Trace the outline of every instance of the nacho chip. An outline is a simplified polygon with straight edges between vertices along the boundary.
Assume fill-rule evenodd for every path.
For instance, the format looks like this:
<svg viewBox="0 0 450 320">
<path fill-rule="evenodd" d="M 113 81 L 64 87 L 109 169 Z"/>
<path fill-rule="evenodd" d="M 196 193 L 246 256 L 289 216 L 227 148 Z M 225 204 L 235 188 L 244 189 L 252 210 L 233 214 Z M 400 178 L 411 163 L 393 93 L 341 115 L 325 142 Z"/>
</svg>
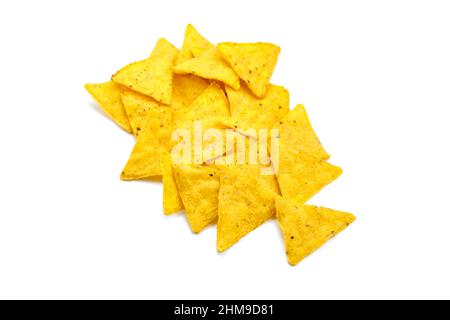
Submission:
<svg viewBox="0 0 450 320">
<path fill-rule="evenodd" d="M 199 135 L 202 143 L 203 151 L 207 159 L 219 156 L 224 153 L 224 146 L 217 145 L 219 139 L 211 139 L 211 141 L 203 141 L 203 134 L 208 134 L 212 131 L 209 129 L 216 129 L 220 132 L 219 136 L 223 137 L 225 128 L 221 122 L 215 119 L 220 119 L 229 117 L 229 108 L 228 101 L 221 87 L 216 83 L 212 83 L 189 107 L 175 113 L 173 121 L 174 129 L 183 129 L 189 132 L 191 139 L 190 144 L 194 149 L 195 145 L 194 138 Z M 203 156 L 199 154 L 196 158 L 194 154 L 194 163 L 199 164 L 203 163 Z M 196 127 L 201 126 L 201 131 L 196 135 L 194 131 Z M 174 146 L 177 142 L 173 142 Z"/>
<path fill-rule="evenodd" d="M 179 212 L 184 209 L 182 201 L 177 188 L 173 172 L 172 165 L 171 155 L 169 153 L 165 153 L 162 157 L 162 161 L 163 187 L 163 202 L 164 214 L 168 215 Z"/>
<path fill-rule="evenodd" d="M 193 232 L 198 233 L 208 226 L 216 221 L 218 216 L 218 204 L 219 182 L 219 177 L 216 170 L 204 167 L 184 166 L 175 166 L 173 168 L 178 190 L 179 190 L 189 223 Z"/>
<path fill-rule="evenodd" d="M 109 117 L 113 120 L 122 128 L 126 131 L 130 133 L 132 132 L 132 128 L 129 121 L 128 117 L 121 99 L 121 94 L 125 91 L 123 87 L 111 81 L 106 83 L 96 84 L 86 84 L 85 88 L 91 95 L 101 107 Z"/>
<path fill-rule="evenodd" d="M 112 80 L 144 95 L 154 98 L 155 100 L 164 104 L 171 104 L 172 100 L 172 71 L 173 57 L 170 53 L 165 55 L 153 57 L 148 59 L 133 63 L 125 67 L 112 76 Z"/>
<path fill-rule="evenodd" d="M 240 90 L 235 90 L 229 87 L 225 87 L 230 104 L 231 118 L 228 122 L 229 126 L 241 132 L 251 128 L 256 130 L 263 129 L 269 130 L 283 118 L 289 111 L 289 92 L 281 86 L 269 85 L 269 87 L 265 98 L 261 99 L 256 98 L 245 86 L 241 86 Z"/>
<path fill-rule="evenodd" d="M 298 153 L 302 152 L 306 152 L 315 157 L 321 160 L 326 160 L 330 157 L 323 147 L 312 127 L 305 109 L 303 105 L 298 105 L 295 109 L 291 110 L 279 123 L 275 128 L 279 130 L 279 145 L 285 158 L 296 158 Z"/>
<path fill-rule="evenodd" d="M 127 90 L 122 93 L 122 101 L 129 119 L 132 128 L 135 136 L 139 136 L 139 135 L 145 124 L 148 113 L 150 109 L 157 107 L 165 107 L 160 103 L 159 103 L 153 99 L 131 90 Z"/>
<path fill-rule="evenodd" d="M 282 148 L 280 150 L 280 159 L 277 176 L 282 194 L 285 197 L 289 199 L 295 199 L 297 202 L 304 203 L 316 194 L 326 186 L 338 178 L 342 173 L 342 169 L 327 162 L 319 160 L 304 152 L 299 152 L 296 158 L 292 157 L 284 157 Z"/>
<path fill-rule="evenodd" d="M 177 60 L 176 65 L 195 57 L 199 57 L 203 53 L 214 46 L 206 39 L 190 24 L 189 24 L 186 29 L 183 45 L 179 56 Z"/>
<path fill-rule="evenodd" d="M 325 208 L 305 205 L 289 201 L 279 196 L 276 201 L 277 217 L 280 226 L 283 233 L 286 246 L 286 251 L 289 263 L 294 266 L 319 248 L 329 240 L 342 231 L 356 219 L 354 215 L 348 213 Z"/>
<path fill-rule="evenodd" d="M 218 49 L 224 58 L 236 73 L 248 86 L 255 96 L 260 98 L 264 97 L 267 91 L 271 77 L 275 68 L 280 50 L 278 46 L 268 43 L 222 43 L 218 45 Z"/>
<path fill-rule="evenodd" d="M 121 175 L 121 180 L 137 180 L 162 175 L 161 161 L 161 157 L 164 151 L 168 151 L 170 146 L 169 144 L 171 136 L 171 108 L 155 106 L 149 109 L 145 125 L 141 131 L 128 161 Z"/>
<path fill-rule="evenodd" d="M 193 58 L 175 66 L 173 70 L 176 74 L 180 74 L 184 75 L 189 74 L 193 74 L 205 79 L 220 81 L 237 90 L 240 88 L 239 78 L 235 73 L 220 55 L 216 47 L 213 47 L 202 54 L 197 58 Z"/>
<path fill-rule="evenodd" d="M 227 146 L 224 140 L 227 129 L 220 120 L 213 118 L 201 120 L 184 122 L 182 126 L 177 128 L 182 130 L 181 134 L 177 129 L 177 134 L 174 133 L 173 159 L 175 159 L 177 164 L 189 164 L 193 163 L 199 165 L 203 164 L 223 155 L 227 152 Z"/>
<path fill-rule="evenodd" d="M 164 38 L 160 38 L 157 42 L 157 43 L 150 56 L 150 58 L 154 58 L 165 57 L 163 56 L 168 55 L 172 56 L 172 63 L 174 63 L 178 57 L 179 53 L 179 50 L 168 41 Z"/>
<path fill-rule="evenodd" d="M 195 99 L 197 99 L 209 86 L 209 82 L 201 78 L 195 76 L 189 75 L 176 75 L 176 73 L 173 77 L 173 96 L 172 107 L 175 113 L 180 111 L 180 114 L 183 114 L 185 109 L 189 107 Z"/>
<path fill-rule="evenodd" d="M 217 230 L 217 251 L 224 252 L 236 243 L 243 237 L 260 226 L 265 222 L 275 216 L 275 198 L 278 193 L 276 189 L 270 189 L 258 179 L 260 175 L 258 170 L 255 176 L 246 170 L 239 174 L 236 171 L 232 173 L 230 172 L 221 177 L 220 183 L 219 200 L 219 216 Z"/>
<path fill-rule="evenodd" d="M 229 104 L 224 92 L 218 83 L 214 82 L 198 97 L 186 111 L 185 120 L 203 120 L 207 118 L 212 118 L 229 117 L 230 113 L 229 108 Z"/>
</svg>

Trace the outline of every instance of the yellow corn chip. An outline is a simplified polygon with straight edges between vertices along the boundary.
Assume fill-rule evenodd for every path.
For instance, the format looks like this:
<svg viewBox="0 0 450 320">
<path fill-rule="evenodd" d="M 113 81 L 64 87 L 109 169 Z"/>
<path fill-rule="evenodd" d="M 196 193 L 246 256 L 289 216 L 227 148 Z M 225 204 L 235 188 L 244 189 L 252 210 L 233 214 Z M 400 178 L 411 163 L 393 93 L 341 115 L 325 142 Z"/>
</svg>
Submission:
<svg viewBox="0 0 450 320">
<path fill-rule="evenodd" d="M 256 98 L 246 87 L 241 85 L 240 90 L 235 90 L 229 87 L 225 87 L 230 104 L 231 118 L 226 124 L 240 132 L 244 132 L 248 129 L 255 129 L 256 132 L 260 129 L 270 129 L 282 119 L 289 111 L 289 92 L 281 86 L 269 85 L 269 86 L 266 96 L 262 99 Z"/>
<path fill-rule="evenodd" d="M 248 86 L 255 96 L 262 98 L 264 97 L 268 88 L 271 77 L 275 68 L 280 50 L 278 46 L 268 43 L 243 43 L 239 44 L 235 43 L 222 43 L 217 46 L 219 50 L 225 59 L 236 73 Z"/>
<path fill-rule="evenodd" d="M 218 83 L 214 82 L 198 97 L 186 111 L 185 120 L 203 120 L 207 118 L 212 118 L 229 117 L 230 113 L 229 108 L 229 104 L 224 92 Z"/>
<path fill-rule="evenodd" d="M 171 108 L 155 106 L 149 109 L 145 125 L 141 131 L 128 161 L 121 175 L 121 180 L 137 180 L 162 175 L 161 160 L 161 156 L 164 151 L 168 151 L 170 146 L 171 130 Z"/>
<path fill-rule="evenodd" d="M 304 152 L 299 152 L 296 157 L 283 157 L 283 149 L 280 148 L 280 159 L 277 176 L 282 195 L 287 198 L 294 199 L 300 203 L 304 203 L 329 184 L 336 179 L 342 174 L 342 169 L 327 162 L 318 159 Z"/>
<path fill-rule="evenodd" d="M 121 127 L 126 131 L 130 133 L 132 132 L 132 128 L 129 121 L 128 117 L 121 99 L 121 94 L 125 91 L 123 87 L 111 81 L 106 83 L 98 84 L 86 84 L 85 88 L 97 102 L 109 117 L 117 123 Z"/>
<path fill-rule="evenodd" d="M 216 83 L 212 83 L 189 107 L 182 110 L 177 111 L 174 116 L 173 124 L 175 129 L 183 129 L 188 131 L 191 139 L 190 143 L 192 150 L 195 146 L 194 140 L 195 136 L 194 130 L 196 125 L 201 127 L 201 132 L 197 132 L 197 135 L 201 135 L 202 147 L 203 152 L 208 160 L 212 157 L 221 156 L 224 152 L 224 144 L 220 145 L 220 141 L 215 141 L 218 139 L 211 139 L 211 141 L 203 141 L 203 135 L 208 134 L 210 129 L 216 129 L 220 131 L 221 137 L 226 136 L 224 132 L 225 128 L 221 122 L 215 119 L 221 119 L 229 117 L 229 108 L 228 101 L 220 85 Z M 194 163 L 199 164 L 203 163 L 203 155 L 200 160 L 197 156 Z"/>
<path fill-rule="evenodd" d="M 221 56 L 216 47 L 213 47 L 206 51 L 197 58 L 193 58 L 175 66 L 173 70 L 176 74 L 180 74 L 184 75 L 189 74 L 193 74 L 205 79 L 220 81 L 237 90 L 240 86 L 239 78 L 233 70 Z"/>
<path fill-rule="evenodd" d="M 164 214 L 169 215 L 178 212 L 184 209 L 182 201 L 177 188 L 173 172 L 172 165 L 171 155 L 169 153 L 165 153 L 162 157 L 162 161 L 163 185 L 163 202 Z"/>
<path fill-rule="evenodd" d="M 127 90 L 122 93 L 122 100 L 135 136 L 139 135 L 145 124 L 148 113 L 151 108 L 158 107 L 165 107 L 160 103 L 159 103 L 153 99 L 131 90 Z"/>
<path fill-rule="evenodd" d="M 161 56 L 157 56 L 133 63 L 125 67 L 112 76 L 112 80 L 144 95 L 151 97 L 164 104 L 171 104 L 172 100 L 172 75 L 173 55 L 169 54 L 166 54 Z"/>
<path fill-rule="evenodd" d="M 195 76 L 189 75 L 177 75 L 175 74 L 173 78 L 173 97 L 172 106 L 175 113 L 180 112 L 180 115 L 184 113 L 184 110 L 190 106 L 194 100 L 204 92 L 209 86 L 209 82 L 205 80 Z"/>
<path fill-rule="evenodd" d="M 277 217 L 284 236 L 286 247 L 286 251 L 289 263 L 294 266 L 316 250 L 329 240 L 342 231 L 356 219 L 354 215 L 344 212 L 319 207 L 304 205 L 297 203 L 278 197 L 276 201 Z"/>
<path fill-rule="evenodd" d="M 260 226 L 265 222 L 275 216 L 275 198 L 278 193 L 278 189 L 270 189 L 258 179 L 260 171 L 256 171 L 256 175 L 250 173 L 246 169 L 242 174 L 230 173 L 223 175 L 220 180 L 219 203 L 219 216 L 217 230 L 217 251 L 224 252 L 236 243 L 243 237 Z"/>
<path fill-rule="evenodd" d="M 295 109 L 291 110 L 279 123 L 275 128 L 279 130 L 279 144 L 285 158 L 291 157 L 296 158 L 298 153 L 302 152 L 306 152 L 315 157 L 321 160 L 325 160 L 329 159 L 329 155 L 324 149 L 321 143 L 311 125 L 304 106 L 298 105 Z"/>
<path fill-rule="evenodd" d="M 187 60 L 191 59 L 195 57 L 199 57 L 203 53 L 214 46 L 206 39 L 190 24 L 189 24 L 186 29 L 184 41 L 181 51 L 176 64 L 179 64 Z"/>
<path fill-rule="evenodd" d="M 218 203 L 219 181 L 219 177 L 216 170 L 210 168 L 189 166 L 174 166 L 174 170 L 175 180 L 177 184 L 191 229 L 194 233 L 198 233 L 208 226 L 216 221 L 218 216 Z"/>
<path fill-rule="evenodd" d="M 155 58 L 162 57 L 166 55 L 168 55 L 172 56 L 172 62 L 174 63 L 176 60 L 179 54 L 179 50 L 168 41 L 164 38 L 160 38 L 154 48 L 150 56 L 150 58 Z"/>
</svg>

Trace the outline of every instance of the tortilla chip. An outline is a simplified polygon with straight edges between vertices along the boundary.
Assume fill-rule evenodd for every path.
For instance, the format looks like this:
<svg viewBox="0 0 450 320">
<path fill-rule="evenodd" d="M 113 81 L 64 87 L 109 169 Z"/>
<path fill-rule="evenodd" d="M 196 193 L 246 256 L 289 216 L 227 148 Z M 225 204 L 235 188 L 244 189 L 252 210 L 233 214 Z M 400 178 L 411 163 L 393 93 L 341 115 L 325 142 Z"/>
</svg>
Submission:
<svg viewBox="0 0 450 320">
<path fill-rule="evenodd" d="M 264 97 L 267 91 L 271 77 L 275 68 L 280 50 L 278 46 L 268 43 L 222 43 L 218 45 L 218 49 L 224 58 L 236 73 L 248 86 L 253 93 L 255 95 L 260 98 Z"/>
<path fill-rule="evenodd" d="M 216 47 L 213 47 L 202 54 L 197 58 L 193 58 L 175 66 L 173 70 L 176 74 L 180 74 L 184 75 L 189 74 L 193 74 L 205 79 L 220 81 L 237 90 L 240 88 L 240 83 L 239 78 L 235 73 L 220 55 Z"/>
<path fill-rule="evenodd" d="M 354 215 L 348 213 L 325 208 L 305 205 L 289 201 L 278 196 L 276 201 L 277 217 L 280 226 L 283 233 L 286 246 L 286 252 L 289 263 L 294 266 L 319 248 L 329 240 L 342 231 L 356 219 Z"/>
<path fill-rule="evenodd" d="M 194 233 L 198 233 L 208 226 L 216 221 L 218 216 L 218 204 L 219 182 L 219 177 L 216 170 L 204 167 L 184 166 L 174 166 L 174 170 L 175 180 L 177 184 L 191 229 Z"/>
<path fill-rule="evenodd" d="M 184 209 L 182 201 L 177 188 L 173 172 L 172 165 L 171 155 L 169 153 L 165 153 L 162 157 L 162 161 L 163 187 L 163 202 L 164 214 L 169 215 L 178 212 Z"/>
<path fill-rule="evenodd" d="M 228 101 L 221 87 L 216 83 L 212 83 L 189 107 L 182 110 L 179 110 L 175 113 L 173 123 L 174 129 L 183 129 L 189 132 L 191 139 L 190 144 L 192 148 L 189 152 L 193 151 L 195 134 L 194 133 L 195 125 L 201 125 L 201 131 L 200 135 L 210 133 L 210 129 L 218 129 L 222 138 L 225 134 L 225 127 L 218 119 L 229 117 L 229 108 Z M 221 147 L 219 142 L 212 139 L 209 141 L 203 141 L 203 153 L 208 160 L 212 157 L 216 157 L 225 153 L 224 148 L 224 143 Z M 198 160 L 200 161 L 195 160 L 195 164 L 202 164 L 204 157 Z M 173 145 L 180 142 L 172 142 Z M 220 151 L 215 151 L 220 149 Z"/>
<path fill-rule="evenodd" d="M 295 199 L 297 202 L 304 203 L 325 187 L 339 177 L 342 173 L 342 169 L 327 162 L 319 160 L 304 152 L 299 152 L 296 158 L 292 157 L 283 158 L 283 150 L 280 148 L 280 161 L 277 176 L 282 195 L 289 199 Z"/>
<path fill-rule="evenodd" d="M 165 57 L 163 56 L 168 55 L 172 56 L 172 63 L 174 63 L 178 57 L 179 53 L 179 50 L 168 41 L 164 38 L 160 38 L 154 48 L 150 56 L 150 58 L 154 58 Z"/>
<path fill-rule="evenodd" d="M 195 76 L 189 75 L 174 75 L 173 80 L 173 96 L 172 107 L 174 110 L 174 112 L 179 112 L 183 113 L 185 109 L 189 107 L 195 99 L 197 99 L 209 86 L 209 82 L 205 80 Z"/>
<path fill-rule="evenodd" d="M 277 194 L 277 190 L 269 189 L 258 179 L 259 172 L 255 175 L 249 174 L 248 170 L 241 173 L 243 174 L 236 174 L 237 172 L 225 174 L 220 180 L 219 203 L 219 216 L 217 230 L 217 251 L 224 252 L 236 243 L 243 237 L 260 226 L 268 220 L 275 216 L 275 198 Z"/>
<path fill-rule="evenodd" d="M 183 134 L 175 135 L 175 141 L 173 145 L 173 157 L 175 164 L 192 164 L 201 165 L 219 157 L 227 153 L 227 146 L 224 140 L 227 128 L 223 125 L 221 121 L 213 118 L 195 121 L 188 121 L 178 128 L 183 130 Z"/>
<path fill-rule="evenodd" d="M 186 111 L 185 120 L 203 120 L 207 118 L 212 118 L 229 117 L 230 113 L 229 108 L 229 104 L 224 92 L 218 83 L 214 82 L 198 97 Z"/>
<path fill-rule="evenodd" d="M 86 84 L 85 88 L 102 108 L 108 116 L 127 132 L 131 133 L 132 129 L 128 117 L 121 99 L 121 94 L 125 91 L 123 87 L 111 81 L 106 83 L 96 84 Z"/>
<path fill-rule="evenodd" d="M 298 153 L 302 152 L 306 152 L 320 160 L 326 160 L 330 157 L 323 147 L 312 127 L 305 109 L 303 105 L 298 105 L 295 109 L 291 110 L 279 123 L 275 128 L 279 130 L 279 141 L 280 151 L 282 151 L 285 158 L 289 157 L 296 158 Z"/>
<path fill-rule="evenodd" d="M 203 53 L 214 46 L 206 39 L 190 24 L 189 24 L 186 29 L 184 41 L 181 51 L 176 64 L 179 64 L 195 57 L 199 57 Z"/>
<path fill-rule="evenodd" d="M 229 87 L 225 87 L 230 104 L 231 118 L 228 122 L 229 126 L 245 134 L 245 130 L 250 129 L 254 129 L 257 131 L 260 129 L 265 129 L 269 130 L 283 118 L 289 111 L 289 92 L 281 86 L 269 85 L 269 87 L 265 98 L 261 99 L 256 98 L 245 86 L 241 86 L 240 90 L 235 90 Z"/>
<path fill-rule="evenodd" d="M 171 136 L 171 118 L 172 112 L 171 108 L 155 106 L 149 109 L 146 122 L 138 138 L 128 161 L 121 175 L 121 180 L 137 180 L 162 175 L 161 161 L 161 157 L 164 151 L 168 151 L 170 146 L 169 144 Z"/>
<path fill-rule="evenodd" d="M 160 103 L 159 103 L 153 99 L 136 92 L 130 90 L 126 90 L 126 91 L 122 93 L 122 101 L 126 111 L 132 128 L 135 136 L 138 136 L 145 125 L 148 113 L 151 108 L 160 107 L 165 107 Z"/>
<path fill-rule="evenodd" d="M 144 95 L 154 98 L 155 100 L 164 104 L 171 104 L 172 100 L 172 74 L 173 56 L 170 54 L 166 54 L 161 56 L 157 56 L 133 63 L 125 67 L 112 76 L 112 80 Z"/>
</svg>

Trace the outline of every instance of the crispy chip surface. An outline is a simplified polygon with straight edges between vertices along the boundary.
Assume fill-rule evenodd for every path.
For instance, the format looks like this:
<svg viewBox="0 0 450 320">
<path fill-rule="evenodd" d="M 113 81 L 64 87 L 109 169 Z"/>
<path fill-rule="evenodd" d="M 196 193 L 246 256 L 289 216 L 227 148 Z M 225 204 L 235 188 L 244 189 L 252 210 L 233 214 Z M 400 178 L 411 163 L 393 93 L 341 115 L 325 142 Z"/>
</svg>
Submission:
<svg viewBox="0 0 450 320">
<path fill-rule="evenodd" d="M 110 118 L 115 121 L 118 125 L 126 131 L 130 133 L 132 132 L 132 128 L 127 115 L 126 111 L 122 102 L 121 95 L 125 90 L 123 87 L 111 81 L 99 84 L 86 84 L 85 88 L 91 95 Z"/>
<path fill-rule="evenodd" d="M 207 118 L 212 118 L 229 117 L 230 113 L 229 108 L 229 104 L 224 92 L 218 83 L 214 82 L 196 99 L 186 111 L 185 120 L 203 120 Z"/>
<path fill-rule="evenodd" d="M 269 84 L 271 78 L 277 62 L 280 49 L 278 46 L 268 43 L 231 43 L 230 42 L 218 44 L 218 49 L 224 58 L 236 73 L 248 86 L 255 96 L 260 98 L 264 97 L 267 91 Z"/>
<path fill-rule="evenodd" d="M 184 209 L 183 203 L 177 188 L 173 172 L 172 166 L 171 155 L 168 153 L 164 153 L 162 157 L 162 161 L 161 168 L 162 166 L 163 184 L 163 202 L 164 214 L 168 215 L 179 212 Z"/>
<path fill-rule="evenodd" d="M 278 196 L 276 200 L 277 218 L 284 236 L 288 260 L 291 265 L 296 265 L 306 257 L 319 248 L 330 239 L 342 231 L 356 219 L 354 215 L 348 213 L 320 207 L 305 205 L 287 200 Z"/>
<path fill-rule="evenodd" d="M 305 109 L 303 105 L 298 105 L 295 109 L 291 110 L 278 124 L 275 128 L 279 130 L 279 146 L 284 158 L 296 158 L 298 153 L 302 152 L 306 152 L 320 160 L 326 160 L 330 157 L 323 147 L 319 139 L 313 129 Z"/>
<path fill-rule="evenodd" d="M 183 129 L 188 132 L 191 138 L 190 143 L 193 153 L 195 145 L 194 139 L 196 134 L 201 135 L 203 154 L 199 160 L 194 162 L 197 164 L 203 163 L 204 156 L 208 160 L 211 158 L 219 156 L 225 153 L 224 148 L 224 144 L 220 145 L 220 140 L 211 138 L 210 141 L 203 141 L 203 137 L 208 134 L 210 130 L 215 129 L 220 138 L 225 135 L 225 127 L 219 119 L 229 118 L 229 104 L 224 92 L 218 83 L 212 83 L 189 107 L 175 113 L 173 124 L 175 129 Z M 201 132 L 194 133 L 195 127 L 201 125 Z"/>
<path fill-rule="evenodd" d="M 216 170 L 211 168 L 190 166 L 173 166 L 174 174 L 178 189 L 180 193 L 189 223 L 193 232 L 198 233 L 208 226 L 216 221 L 218 216 L 218 204 L 219 182 L 219 176 Z"/>
<path fill-rule="evenodd" d="M 153 98 L 159 102 L 169 105 L 172 101 L 172 73 L 173 57 L 170 53 L 165 55 L 157 56 L 128 65 L 120 70 L 112 76 L 112 80 L 142 94 Z"/>
<path fill-rule="evenodd" d="M 180 55 L 177 60 L 176 64 L 179 64 L 187 60 L 191 59 L 195 57 L 199 57 L 203 53 L 214 46 L 196 30 L 195 27 L 190 24 L 186 28 L 184 40 Z"/>
<path fill-rule="evenodd" d="M 240 88 L 240 83 L 239 78 L 233 70 L 221 56 L 215 46 L 200 55 L 199 57 L 188 60 L 175 66 L 173 70 L 176 74 L 180 74 L 184 75 L 189 74 L 193 74 L 205 79 L 220 81 L 237 90 Z"/>
<path fill-rule="evenodd" d="M 230 104 L 231 117 L 227 123 L 230 127 L 244 133 L 248 129 L 255 129 L 257 132 L 260 128 L 269 130 L 281 120 L 289 111 L 289 92 L 283 87 L 273 85 L 269 85 L 267 93 L 265 97 L 261 99 L 257 98 L 250 92 L 246 86 L 242 85 L 239 90 L 235 90 L 229 87 L 225 87 Z"/>
<path fill-rule="evenodd" d="M 175 113 L 180 111 L 180 115 L 191 105 L 193 101 L 203 93 L 209 86 L 209 82 L 201 78 L 191 75 L 177 75 L 175 74 L 173 78 L 173 97 L 172 106 Z"/>
<path fill-rule="evenodd" d="M 146 122 L 138 138 L 128 161 L 121 175 L 121 180 L 137 180 L 162 175 L 161 161 L 161 157 L 164 151 L 168 151 L 170 146 L 172 109 L 165 106 L 163 107 L 155 106 L 149 109 Z"/>
<path fill-rule="evenodd" d="M 164 107 L 164 105 L 149 97 L 143 95 L 137 92 L 130 90 L 125 90 L 122 94 L 122 101 L 129 119 L 134 134 L 138 137 L 145 124 L 147 116 L 150 109 L 157 107 Z"/>
<path fill-rule="evenodd" d="M 230 171 L 221 177 L 220 183 L 219 200 L 219 217 L 217 229 L 217 251 L 224 252 L 236 243 L 243 237 L 260 226 L 275 215 L 275 198 L 278 193 L 276 189 L 268 188 L 266 184 L 259 180 L 260 175 L 259 171 L 255 171 L 256 174 L 251 174 L 252 171 L 246 170 L 241 172 L 235 171 Z"/>
<path fill-rule="evenodd" d="M 179 54 L 179 50 L 172 44 L 167 40 L 164 38 L 160 38 L 157 42 L 157 43 L 150 56 L 150 58 L 157 58 L 162 57 L 166 55 L 168 55 L 172 56 L 172 62 L 174 63 L 177 59 Z"/>
<path fill-rule="evenodd" d="M 304 203 L 316 194 L 326 186 L 338 178 L 342 173 L 342 169 L 327 162 L 318 159 L 304 152 L 299 152 L 296 158 L 291 157 L 283 158 L 283 150 L 280 149 L 280 162 L 277 175 L 281 191 L 283 196 L 290 199 L 294 199 L 299 202 Z"/>
</svg>

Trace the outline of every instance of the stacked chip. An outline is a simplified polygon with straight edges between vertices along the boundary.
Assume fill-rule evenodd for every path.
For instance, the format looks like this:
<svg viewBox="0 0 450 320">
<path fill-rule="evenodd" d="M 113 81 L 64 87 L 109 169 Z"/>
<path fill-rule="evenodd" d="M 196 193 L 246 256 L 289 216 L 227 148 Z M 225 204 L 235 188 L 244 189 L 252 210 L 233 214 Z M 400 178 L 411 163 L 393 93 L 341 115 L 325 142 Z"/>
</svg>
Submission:
<svg viewBox="0 0 450 320">
<path fill-rule="evenodd" d="M 289 92 L 284 88 L 270 83 L 280 51 L 278 46 L 268 43 L 221 43 L 215 46 L 203 37 L 192 25 L 188 25 L 181 51 L 164 39 L 160 39 L 149 57 L 126 66 L 114 74 L 111 81 L 100 84 L 89 84 L 85 87 L 107 114 L 122 128 L 136 137 L 136 143 L 121 174 L 121 180 L 138 180 L 162 176 L 164 214 L 169 215 L 184 211 L 193 233 L 197 233 L 217 223 L 217 250 L 224 252 L 265 222 L 276 218 L 284 235 L 289 264 L 295 265 L 353 222 L 355 218 L 352 214 L 305 204 L 310 198 L 341 175 L 342 170 L 328 162 L 329 156 L 321 144 L 311 125 L 305 109 L 301 104 L 290 111 Z"/>
</svg>

